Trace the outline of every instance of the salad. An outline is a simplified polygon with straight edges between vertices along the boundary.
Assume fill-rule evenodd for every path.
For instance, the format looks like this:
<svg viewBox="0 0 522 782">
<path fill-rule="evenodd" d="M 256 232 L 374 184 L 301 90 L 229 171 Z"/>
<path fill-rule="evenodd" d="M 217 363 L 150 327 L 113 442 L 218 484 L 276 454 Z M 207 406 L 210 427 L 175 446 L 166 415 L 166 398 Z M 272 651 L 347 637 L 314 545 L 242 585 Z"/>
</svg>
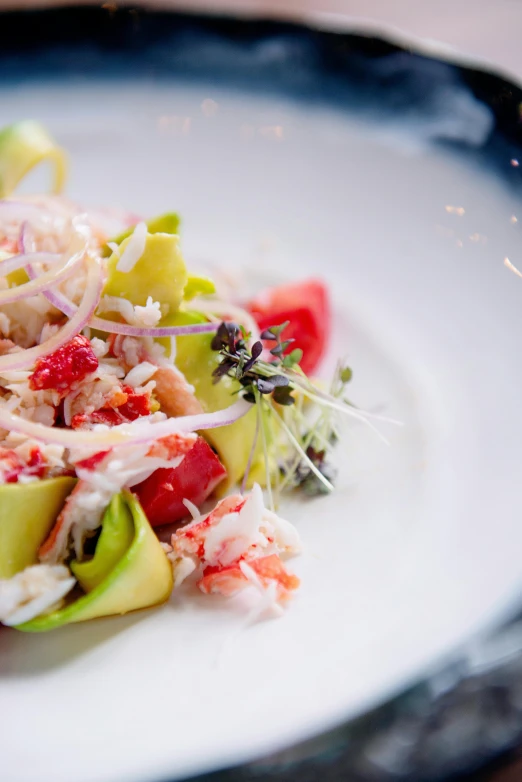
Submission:
<svg viewBox="0 0 522 782">
<path fill-rule="evenodd" d="M 234 595 L 246 587 L 258 591 L 261 605 L 280 609 L 300 584 L 285 562 L 301 548 L 295 527 L 277 513 L 281 495 L 294 490 L 314 495 L 332 491 L 335 476 L 329 457 L 339 434 L 339 415 L 367 418 L 343 398 L 352 371 L 340 362 L 330 386 L 314 384 L 309 378 L 320 364 L 329 340 L 330 316 L 327 290 L 318 279 L 271 288 L 246 301 L 237 290 L 189 270 L 180 251 L 179 216 L 170 212 L 149 220 L 122 211 L 83 208 L 60 195 L 66 174 L 65 155 L 38 123 L 25 120 L 0 132 L 0 622 L 24 631 L 45 631 L 67 624 L 159 605 L 185 580 L 206 594 Z M 23 197 L 11 195 L 25 174 L 44 159 L 54 166 L 55 193 Z"/>
</svg>

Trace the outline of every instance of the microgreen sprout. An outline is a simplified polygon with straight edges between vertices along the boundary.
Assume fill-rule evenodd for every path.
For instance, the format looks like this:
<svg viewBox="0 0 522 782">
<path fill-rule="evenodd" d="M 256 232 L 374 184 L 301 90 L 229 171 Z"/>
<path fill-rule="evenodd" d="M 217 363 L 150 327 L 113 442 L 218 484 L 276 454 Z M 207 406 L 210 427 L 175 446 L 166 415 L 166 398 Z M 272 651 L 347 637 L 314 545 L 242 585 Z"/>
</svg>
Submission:
<svg viewBox="0 0 522 782">
<path fill-rule="evenodd" d="M 303 490 L 308 496 L 333 491 L 336 472 L 330 461 L 331 449 L 338 439 L 339 414 L 344 414 L 364 422 L 387 442 L 367 418 L 372 417 L 393 423 L 397 421 L 359 410 L 345 398 L 345 389 L 352 379 L 352 369 L 341 361 L 337 366 L 328 392 L 317 388 L 308 378 L 299 366 L 303 354 L 300 348 L 292 348 L 293 339 L 283 339 L 283 333 L 289 324 L 288 321 L 264 330 L 250 346 L 252 335 L 232 321 L 220 324 L 210 346 L 219 354 L 218 363 L 212 373 L 214 384 L 227 375 L 240 383 L 239 393 L 257 408 L 256 431 L 242 485 L 244 492 L 258 445 L 261 439 L 270 507 L 275 506 L 271 480 L 275 478 L 276 500 L 279 489 L 290 488 Z M 272 434 L 272 421 L 278 425 L 286 445 Z M 264 347 L 263 343 L 276 343 L 271 347 Z M 278 460 L 273 448 L 277 442 Z"/>
<path fill-rule="evenodd" d="M 270 395 L 279 405 L 292 405 L 294 401 L 291 391 L 289 378 L 284 374 L 274 373 L 274 368 L 283 367 L 283 361 L 291 355 L 285 357 L 285 352 L 293 340 L 281 341 L 281 334 L 288 323 L 273 327 L 261 333 L 261 339 L 276 342 L 276 346 L 269 351 L 272 357 L 270 364 L 260 359 L 264 349 L 262 341 L 257 341 L 249 348 L 247 342 L 249 335 L 234 323 L 222 322 L 219 327 L 211 343 L 212 349 L 220 353 L 221 361 L 213 372 L 213 382 L 217 383 L 225 375 L 235 378 L 243 386 L 242 394 L 245 399 L 254 404 L 256 403 L 256 391 L 265 396 Z M 303 352 L 296 350 L 289 366 L 295 367 Z"/>
<path fill-rule="evenodd" d="M 323 407 L 314 425 L 304 429 L 299 443 L 299 448 L 295 447 L 296 455 L 290 462 L 281 466 L 281 472 L 284 477 L 284 484 L 289 487 L 300 488 L 309 496 L 332 492 L 337 472 L 330 460 L 330 452 L 332 447 L 338 440 L 336 414 L 331 408 Z M 352 370 L 341 363 L 337 367 L 331 383 L 331 393 L 334 398 L 341 397 L 352 378 Z M 303 425 L 307 423 L 305 418 Z"/>
</svg>

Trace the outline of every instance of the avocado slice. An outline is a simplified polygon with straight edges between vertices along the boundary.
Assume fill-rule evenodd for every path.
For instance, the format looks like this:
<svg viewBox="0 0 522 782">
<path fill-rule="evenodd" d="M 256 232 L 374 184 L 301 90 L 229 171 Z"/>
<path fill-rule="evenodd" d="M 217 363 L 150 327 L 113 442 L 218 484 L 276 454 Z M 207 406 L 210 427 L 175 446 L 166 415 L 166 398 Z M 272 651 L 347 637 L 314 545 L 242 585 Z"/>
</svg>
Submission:
<svg viewBox="0 0 522 782">
<path fill-rule="evenodd" d="M 217 365 L 217 353 L 211 349 L 212 334 L 198 334 L 178 337 L 176 341 L 176 365 L 190 384 L 194 386 L 196 396 L 206 412 L 213 412 L 231 405 L 236 399 L 235 395 L 242 386 L 232 378 L 223 377 L 219 383 L 213 384 L 212 372 Z M 233 485 L 241 481 L 247 465 L 256 429 L 256 411 L 253 407 L 243 418 L 231 425 L 201 432 L 204 437 L 217 452 L 227 471 L 227 478 L 219 485 L 218 494 L 224 494 Z M 193 311 L 182 311 L 165 316 L 161 325 L 172 326 L 205 322 L 205 317 L 200 313 Z M 264 485 L 266 483 L 261 438 L 259 438 L 252 465 L 249 482 L 254 480 Z M 169 340 L 157 340 L 168 349 Z"/>
<path fill-rule="evenodd" d="M 6 275 L 6 279 L 10 287 L 21 285 L 29 281 L 29 278 L 25 269 L 21 268 L 17 270 Z M 0 261 L 6 260 L 9 258 L 13 257 L 13 253 L 0 252 Z"/>
<path fill-rule="evenodd" d="M 94 555 L 91 559 L 83 562 L 73 561 L 70 566 L 71 571 L 85 592 L 90 592 L 99 585 L 117 564 L 129 548 L 134 536 L 134 526 L 131 513 L 120 495 L 116 495 L 105 512 L 102 524 L 102 529 L 96 547 Z"/>
<path fill-rule="evenodd" d="M 173 588 L 172 567 L 159 541 L 153 531 L 136 497 L 127 491 L 114 496 L 102 520 L 102 538 L 104 525 L 107 520 L 113 534 L 117 526 L 126 527 L 130 513 L 133 529 L 132 543 L 113 567 L 113 558 L 117 548 L 124 545 L 125 534 L 117 533 L 118 545 L 104 545 L 97 562 L 87 573 L 86 586 L 92 587 L 91 591 L 75 600 L 65 607 L 17 626 L 19 630 L 30 632 L 41 632 L 50 630 L 69 623 L 74 623 L 104 616 L 120 614 L 160 604 L 167 600 Z M 111 552 L 104 562 L 103 552 Z M 92 561 L 97 560 L 98 546 Z M 85 572 L 80 571 L 80 577 L 85 579 Z"/>
<path fill-rule="evenodd" d="M 0 486 L 0 578 L 6 579 L 38 561 L 38 550 L 47 537 L 61 510 L 67 496 L 75 486 L 76 479 L 69 477 L 57 477 L 24 484 L 18 483 L 8 483 Z"/>
<path fill-rule="evenodd" d="M 29 277 L 25 269 L 21 268 L 10 273 L 6 276 L 9 286 L 16 287 L 24 284 L 29 281 Z"/>
<path fill-rule="evenodd" d="M 180 222 L 180 216 L 174 212 L 164 214 L 146 221 L 148 233 L 153 234 L 158 233 L 175 234 L 179 234 Z M 110 240 L 110 243 L 115 243 L 119 245 L 132 234 L 134 230 L 134 226 L 132 226 L 118 236 Z M 106 257 L 110 256 L 112 252 L 111 248 L 107 244 L 102 247 L 102 255 Z"/>
<path fill-rule="evenodd" d="M 215 286 L 212 280 L 205 276 L 194 275 L 188 274 L 183 285 L 183 297 L 186 301 L 198 295 L 209 295 L 215 293 Z M 179 215 L 175 213 L 168 213 L 146 222 L 149 235 L 162 234 L 173 236 L 178 236 L 180 222 Z M 134 225 L 110 242 L 120 245 L 121 250 L 123 244 L 133 233 Z M 172 279 L 167 268 L 166 273 L 160 272 L 162 285 L 167 293 L 170 285 L 177 284 Z M 111 289 L 113 284 L 118 284 L 118 280 L 114 280 L 108 282 L 105 293 L 114 295 Z M 106 257 L 113 253 L 107 243 L 102 249 L 102 254 Z M 147 269 L 146 278 L 142 279 L 142 284 L 147 284 L 151 274 L 151 269 Z M 162 299 L 153 297 L 161 303 L 168 303 L 172 310 L 178 309 Z M 137 274 L 135 266 L 132 271 L 124 275 L 125 277 Z M 170 263 L 175 271 L 177 267 L 173 262 L 171 257 Z M 142 303 L 131 298 L 133 305 Z M 140 284 L 139 289 L 139 296 L 142 296 L 142 289 Z M 153 293 L 147 292 L 145 299 Z M 116 267 L 117 257 L 112 265 Z M 142 257 L 140 262 L 147 259 Z"/>
<path fill-rule="evenodd" d="M 0 131 L 0 198 L 4 198 L 12 193 L 20 182 L 31 169 L 44 160 L 48 160 L 54 165 L 54 176 L 53 191 L 58 194 L 63 188 L 67 172 L 67 160 L 65 154 L 61 148 L 57 146 L 40 123 L 28 119 L 14 124 L 5 128 Z"/>
<path fill-rule="evenodd" d="M 112 254 L 107 263 L 108 276 L 103 294 L 126 298 L 134 305 L 144 306 L 149 296 L 162 305 L 171 313 L 178 310 L 188 278 L 186 266 L 179 247 L 179 236 L 165 233 L 148 233 L 146 239 L 145 250 L 130 272 L 119 272 L 116 267 L 121 253 L 132 239 L 126 238 L 120 246 L 120 251 Z"/>
<path fill-rule="evenodd" d="M 189 274 L 187 283 L 184 290 L 184 300 L 186 301 L 190 300 L 199 295 L 213 295 L 216 291 L 215 284 L 211 279 L 205 276 L 198 276 Z"/>
</svg>

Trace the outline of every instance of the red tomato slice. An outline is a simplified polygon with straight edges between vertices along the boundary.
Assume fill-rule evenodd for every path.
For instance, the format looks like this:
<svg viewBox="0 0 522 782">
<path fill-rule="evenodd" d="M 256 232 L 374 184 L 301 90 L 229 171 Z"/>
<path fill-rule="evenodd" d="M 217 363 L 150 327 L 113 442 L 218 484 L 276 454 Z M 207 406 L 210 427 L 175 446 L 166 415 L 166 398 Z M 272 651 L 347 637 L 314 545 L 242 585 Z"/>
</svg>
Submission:
<svg viewBox="0 0 522 782">
<path fill-rule="evenodd" d="M 156 526 L 177 522 L 187 517 L 189 513 L 182 499 L 188 499 L 199 507 L 226 476 L 226 470 L 212 449 L 202 437 L 198 437 L 193 447 L 188 452 L 179 466 L 174 468 L 157 469 L 148 479 L 133 488 L 151 525 Z"/>
<path fill-rule="evenodd" d="M 297 283 L 293 283 L 266 289 L 246 305 L 261 330 L 280 324 L 285 321 L 291 321 L 282 336 L 283 340 L 293 338 L 295 341 L 289 349 L 300 348 L 303 352 L 301 367 L 305 373 L 309 374 L 315 371 L 324 355 L 330 338 L 331 314 L 329 296 L 326 286 L 320 280 L 312 279 Z"/>
</svg>

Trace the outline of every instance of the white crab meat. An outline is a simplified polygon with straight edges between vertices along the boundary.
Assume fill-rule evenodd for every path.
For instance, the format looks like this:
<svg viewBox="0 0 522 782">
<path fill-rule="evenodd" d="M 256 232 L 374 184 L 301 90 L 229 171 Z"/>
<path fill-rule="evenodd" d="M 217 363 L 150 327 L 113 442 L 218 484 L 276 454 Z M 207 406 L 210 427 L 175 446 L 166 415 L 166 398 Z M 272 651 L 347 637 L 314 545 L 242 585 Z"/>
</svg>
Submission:
<svg viewBox="0 0 522 782">
<path fill-rule="evenodd" d="M 9 579 L 0 580 L 0 620 L 4 625 L 14 626 L 28 621 L 49 611 L 60 604 L 61 600 L 67 595 L 74 586 L 76 582 L 67 567 L 63 565 L 49 565 L 42 564 L 29 567 Z"/>
<path fill-rule="evenodd" d="M 179 585 L 198 567 L 202 575 L 197 585 L 205 594 L 216 593 L 229 596 L 247 587 L 254 587 L 270 604 L 281 603 L 287 600 L 299 584 L 298 579 L 287 571 L 279 555 L 296 555 L 301 549 L 298 533 L 290 523 L 265 508 L 261 488 L 256 484 L 246 499 L 240 495 L 232 495 L 219 502 L 212 512 L 204 516 L 196 516 L 194 520 L 177 531 L 171 538 L 171 551 L 168 555 L 173 564 L 175 586 Z"/>
</svg>

